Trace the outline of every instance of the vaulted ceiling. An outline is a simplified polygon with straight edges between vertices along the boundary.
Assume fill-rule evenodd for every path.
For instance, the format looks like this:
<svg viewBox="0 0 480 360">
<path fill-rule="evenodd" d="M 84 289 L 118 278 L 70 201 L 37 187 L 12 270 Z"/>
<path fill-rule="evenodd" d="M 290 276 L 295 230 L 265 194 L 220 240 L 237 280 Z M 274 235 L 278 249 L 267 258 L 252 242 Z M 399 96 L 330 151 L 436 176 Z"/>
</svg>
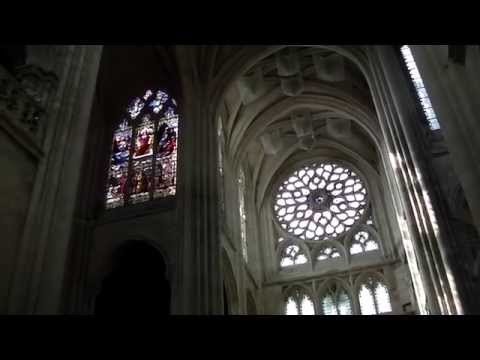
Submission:
<svg viewBox="0 0 480 360">
<path fill-rule="evenodd" d="M 293 157 L 308 157 L 314 148 L 329 148 L 358 156 L 375 168 L 378 161 L 376 136 L 380 134 L 367 79 L 364 75 L 367 64 L 362 48 L 319 47 L 253 47 L 250 51 L 250 57 L 243 55 L 243 62 L 238 59 L 238 69 L 230 69 L 232 74 L 227 76 L 227 62 L 234 62 L 235 57 L 242 58 L 241 53 L 247 54 L 247 48 L 233 47 L 216 50 L 216 57 L 223 53 L 226 60 L 215 63 L 224 65 L 211 73 L 222 74 L 225 83 L 213 78 L 212 83 L 223 89 L 219 110 L 225 137 L 228 155 L 237 164 L 241 164 L 253 178 L 257 200 L 261 202 L 264 191 L 277 172 Z M 356 59 L 350 54 L 357 54 Z"/>
</svg>

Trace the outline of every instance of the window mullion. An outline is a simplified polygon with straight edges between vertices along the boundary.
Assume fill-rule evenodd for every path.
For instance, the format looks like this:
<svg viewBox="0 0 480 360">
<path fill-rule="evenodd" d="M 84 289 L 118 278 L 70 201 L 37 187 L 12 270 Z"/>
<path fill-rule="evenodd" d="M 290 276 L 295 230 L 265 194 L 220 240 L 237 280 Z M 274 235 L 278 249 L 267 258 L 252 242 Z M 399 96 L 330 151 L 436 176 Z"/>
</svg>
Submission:
<svg viewBox="0 0 480 360">
<path fill-rule="evenodd" d="M 375 283 L 372 283 L 370 288 L 369 286 L 369 291 L 371 292 L 375 308 L 376 314 L 377 315 L 379 315 L 379 309 L 375 292 Z"/>
</svg>

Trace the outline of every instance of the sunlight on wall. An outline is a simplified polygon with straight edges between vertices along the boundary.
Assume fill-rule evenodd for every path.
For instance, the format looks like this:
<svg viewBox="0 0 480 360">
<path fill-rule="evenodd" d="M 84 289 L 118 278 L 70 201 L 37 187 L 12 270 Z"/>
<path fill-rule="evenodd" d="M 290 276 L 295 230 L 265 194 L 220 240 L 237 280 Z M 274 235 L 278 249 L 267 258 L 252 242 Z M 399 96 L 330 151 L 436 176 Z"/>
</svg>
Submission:
<svg viewBox="0 0 480 360">
<path fill-rule="evenodd" d="M 419 101 L 422 107 L 431 130 L 436 130 L 441 129 L 436 115 L 434 111 L 428 94 L 410 49 L 408 45 L 403 45 L 401 48 L 401 52 L 410 75 L 411 80 L 415 88 L 417 95 Z"/>
<path fill-rule="evenodd" d="M 463 308 L 461 303 L 459 297 L 455 281 L 449 264 L 445 260 L 444 264 L 448 282 L 449 282 L 450 288 L 452 292 L 452 296 L 455 304 L 457 314 L 463 314 Z M 422 189 L 422 194 L 427 207 L 427 211 L 430 219 L 435 236 L 437 239 L 440 237 L 440 233 L 439 229 L 436 215 L 432 205 L 430 197 L 428 193 L 424 187 L 421 183 Z M 450 308 L 448 313 L 453 314 Z"/>
<path fill-rule="evenodd" d="M 426 296 L 425 291 L 420 273 L 417 262 L 415 253 L 410 234 L 407 223 L 403 217 L 397 215 L 397 219 L 402 235 L 402 239 L 407 258 L 410 271 L 411 274 L 419 312 L 422 315 L 428 315 L 426 304 Z"/>
</svg>

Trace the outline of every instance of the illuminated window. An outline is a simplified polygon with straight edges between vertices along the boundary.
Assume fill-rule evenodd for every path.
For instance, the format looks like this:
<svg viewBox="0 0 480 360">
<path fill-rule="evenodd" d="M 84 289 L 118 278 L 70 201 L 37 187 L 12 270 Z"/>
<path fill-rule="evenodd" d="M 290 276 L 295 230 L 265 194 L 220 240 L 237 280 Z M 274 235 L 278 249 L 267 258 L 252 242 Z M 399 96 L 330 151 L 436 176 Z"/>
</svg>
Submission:
<svg viewBox="0 0 480 360">
<path fill-rule="evenodd" d="M 290 291 L 285 301 L 285 315 L 315 315 L 314 305 L 312 300 L 310 296 L 306 294 L 303 290 L 299 288 L 295 288 L 294 290 Z"/>
<path fill-rule="evenodd" d="M 308 260 L 305 254 L 301 248 L 297 245 L 289 245 L 284 248 L 282 252 L 280 265 L 282 268 L 295 265 L 304 264 L 308 262 Z"/>
<path fill-rule="evenodd" d="M 337 248 L 333 246 L 327 246 L 329 247 L 324 247 L 319 250 L 316 259 L 319 261 L 331 259 L 333 259 L 341 256 Z"/>
<path fill-rule="evenodd" d="M 416 91 L 417 95 L 422 107 L 429 125 L 432 130 L 441 129 L 437 118 L 432 106 L 431 102 L 416 64 L 412 54 L 411 50 L 408 45 L 403 45 L 400 49 L 405 63 Z"/>
<path fill-rule="evenodd" d="M 378 243 L 374 238 L 370 232 L 362 229 L 356 233 L 353 237 L 352 242 L 350 248 L 350 254 L 353 255 L 357 254 L 371 251 L 380 249 Z"/>
<path fill-rule="evenodd" d="M 373 278 L 369 278 L 366 282 L 361 285 L 359 293 L 359 301 L 362 315 L 374 315 L 379 314 L 388 313 L 392 311 L 390 296 L 387 287 L 381 282 Z"/>
<path fill-rule="evenodd" d="M 320 302 L 323 315 L 352 315 L 352 307 L 350 298 L 347 292 L 342 288 L 333 283 L 323 295 Z"/>
<path fill-rule="evenodd" d="M 275 199 L 274 208 L 278 222 L 282 228 L 291 234 L 303 240 L 321 240 L 335 237 L 349 230 L 361 218 L 367 204 L 367 194 L 365 186 L 359 177 L 351 170 L 343 166 L 333 163 L 321 163 L 306 166 L 296 171 L 283 182 L 279 188 Z"/>
<path fill-rule="evenodd" d="M 240 230 L 241 240 L 242 254 L 246 262 L 248 259 L 247 239 L 246 236 L 246 224 L 245 201 L 245 177 L 244 173 L 242 169 L 240 169 L 238 181 L 239 197 L 239 203 L 240 225 Z"/>
<path fill-rule="evenodd" d="M 176 189 L 177 144 L 178 130 L 178 122 L 177 105 L 174 99 L 164 92 L 147 90 L 144 96 L 134 99 L 128 108 L 114 133 L 112 151 L 106 197 L 106 208 L 109 209 L 138 203 L 158 198 L 175 195 Z"/>
</svg>

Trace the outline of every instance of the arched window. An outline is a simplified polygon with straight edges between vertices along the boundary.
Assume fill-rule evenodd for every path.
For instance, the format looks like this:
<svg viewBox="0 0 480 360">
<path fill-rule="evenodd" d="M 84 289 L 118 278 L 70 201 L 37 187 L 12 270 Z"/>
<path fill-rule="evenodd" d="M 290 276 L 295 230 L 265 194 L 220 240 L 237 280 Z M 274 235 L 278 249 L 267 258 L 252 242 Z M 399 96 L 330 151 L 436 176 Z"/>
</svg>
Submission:
<svg viewBox="0 0 480 360">
<path fill-rule="evenodd" d="M 380 281 L 371 277 L 361 284 L 359 291 L 359 298 L 360 308 L 362 315 L 374 315 L 379 314 L 388 313 L 392 311 L 390 296 L 387 287 Z"/>
<path fill-rule="evenodd" d="M 106 198 L 106 209 L 114 208 L 138 203 L 158 198 L 175 195 L 176 185 L 178 118 L 176 101 L 166 93 L 160 90 L 156 91 L 147 90 L 142 97 L 135 98 L 125 112 L 124 116 L 114 133 L 113 144 Z"/>
<path fill-rule="evenodd" d="M 440 129 L 439 123 L 433 108 L 428 94 L 414 59 L 410 47 L 407 45 L 403 45 L 400 49 L 404 62 L 407 68 L 412 82 L 415 88 L 418 99 L 420 102 L 431 130 L 435 130 Z"/>
<path fill-rule="evenodd" d="M 285 246 L 281 254 L 280 266 L 283 268 L 286 267 L 296 265 L 304 264 L 308 262 L 308 259 L 304 251 L 299 246 L 295 244 L 290 244 L 292 245 Z"/>
<path fill-rule="evenodd" d="M 303 290 L 297 287 L 290 291 L 285 301 L 285 315 L 315 315 L 314 305 L 312 300 L 310 296 Z"/>
<path fill-rule="evenodd" d="M 370 231 L 362 228 L 354 234 L 350 247 L 350 254 L 353 255 L 376 250 L 380 249 L 378 243 Z"/>
<path fill-rule="evenodd" d="M 352 315 L 352 309 L 351 300 L 348 294 L 344 288 L 334 283 L 332 283 L 323 294 L 320 299 L 321 310 L 324 315 Z"/>
<path fill-rule="evenodd" d="M 316 257 L 317 261 L 321 261 L 340 257 L 341 255 L 337 247 L 333 246 L 323 246 L 318 252 Z"/>
</svg>

